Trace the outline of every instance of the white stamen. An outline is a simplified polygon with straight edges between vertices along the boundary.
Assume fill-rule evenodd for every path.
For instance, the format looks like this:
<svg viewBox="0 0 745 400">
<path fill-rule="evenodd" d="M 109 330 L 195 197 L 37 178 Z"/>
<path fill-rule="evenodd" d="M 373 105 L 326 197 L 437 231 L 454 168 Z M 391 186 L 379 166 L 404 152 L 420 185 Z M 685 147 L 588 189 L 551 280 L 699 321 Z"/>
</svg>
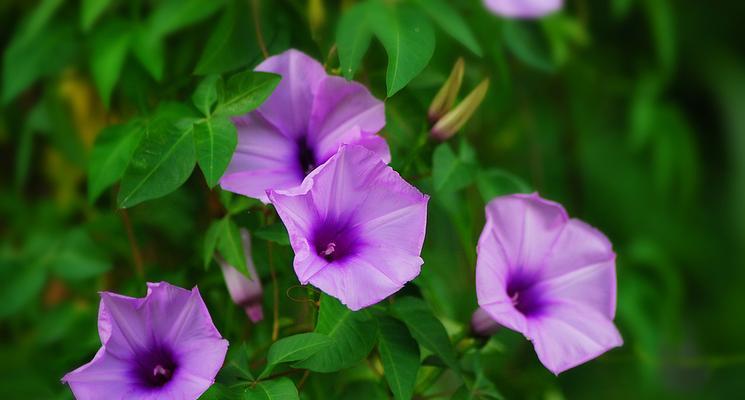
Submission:
<svg viewBox="0 0 745 400">
<path fill-rule="evenodd" d="M 327 245 L 326 249 L 321 252 L 320 255 L 326 257 L 331 256 L 335 251 L 336 244 L 333 242 L 332 242 Z"/>
</svg>

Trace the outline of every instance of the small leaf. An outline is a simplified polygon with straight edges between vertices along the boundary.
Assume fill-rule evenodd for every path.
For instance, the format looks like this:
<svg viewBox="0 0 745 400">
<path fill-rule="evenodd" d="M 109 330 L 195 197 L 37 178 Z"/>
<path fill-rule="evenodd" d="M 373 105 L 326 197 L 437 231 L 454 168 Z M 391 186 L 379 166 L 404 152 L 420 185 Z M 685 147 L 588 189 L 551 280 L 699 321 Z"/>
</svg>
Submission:
<svg viewBox="0 0 745 400">
<path fill-rule="evenodd" d="M 478 172 L 476 180 L 477 186 L 485 203 L 496 197 L 509 194 L 520 193 L 529 193 L 532 191 L 529 185 L 520 178 L 506 171 L 495 168 L 483 170 Z"/>
<path fill-rule="evenodd" d="M 92 55 L 90 61 L 90 66 L 94 81 L 105 106 L 109 108 L 111 93 L 120 75 L 130 45 L 131 33 L 130 25 L 126 22 L 122 20 L 113 20 L 104 25 L 92 35 Z"/>
<path fill-rule="evenodd" d="M 219 372 L 216 381 L 223 385 L 233 387 L 248 383 L 255 380 L 255 379 L 249 368 L 250 362 L 249 353 L 245 343 L 241 343 L 240 345 L 234 348 L 231 346 L 226 362 L 222 369 Z"/>
<path fill-rule="evenodd" d="M 363 57 L 369 47 L 372 37 L 372 31 L 367 16 L 370 11 L 367 3 L 363 2 L 355 5 L 346 10 L 339 21 L 336 34 L 336 41 L 340 65 L 340 69 L 344 77 L 349 80 L 353 79 L 356 71 L 359 67 Z"/>
<path fill-rule="evenodd" d="M 95 23 L 110 4 L 112 0 L 82 0 L 81 5 L 81 26 L 84 31 L 88 31 Z"/>
<path fill-rule="evenodd" d="M 221 76 L 213 74 L 206 77 L 200 82 L 192 96 L 192 101 L 196 108 L 206 116 L 211 116 L 213 104 L 217 103 L 219 86 L 222 85 L 222 80 Z"/>
<path fill-rule="evenodd" d="M 164 74 L 165 64 L 165 50 L 162 38 L 156 37 L 145 30 L 145 28 L 141 26 L 134 30 L 133 37 L 132 49 L 135 56 L 150 75 L 157 81 L 162 80 Z"/>
<path fill-rule="evenodd" d="M 151 13 L 148 21 L 150 30 L 155 37 L 161 38 L 168 34 L 196 23 L 208 17 L 219 9 L 224 5 L 224 0 L 214 0 L 210 1 L 196 0 L 165 0 L 157 3 L 157 8 Z"/>
<path fill-rule="evenodd" d="M 465 20 L 461 16 L 446 0 L 417 0 L 417 2 L 444 31 L 478 56 L 482 56 L 483 53 L 481 48 Z"/>
<path fill-rule="evenodd" d="M 280 81 L 281 77 L 275 74 L 262 72 L 256 72 L 248 70 L 234 75 L 229 78 L 222 93 L 220 93 L 218 105 L 215 111 L 215 115 L 231 116 L 245 114 L 253 110 L 259 106 L 269 97 Z"/>
<path fill-rule="evenodd" d="M 170 193 L 182 185 L 191 174 L 196 162 L 196 158 L 192 136 L 194 119 L 190 109 L 181 104 L 173 103 L 167 103 L 161 106 L 147 126 L 146 134 L 136 150 L 124 174 L 118 198 L 119 207 L 124 208 L 130 207 L 144 201 L 160 197 Z"/>
<path fill-rule="evenodd" d="M 210 263 L 212 259 L 215 251 L 220 233 L 223 228 L 222 224 L 224 224 L 226 220 L 222 219 L 212 223 L 205 234 L 203 250 L 203 263 L 206 270 Z"/>
<path fill-rule="evenodd" d="M 107 271 L 111 268 L 111 263 L 106 260 L 96 245 L 85 231 L 80 229 L 75 229 L 66 234 L 60 245 L 58 252 L 49 260 L 49 268 L 58 276 L 64 279 L 74 281 L 98 276 Z"/>
<path fill-rule="evenodd" d="M 0 259 L 0 319 L 7 317 L 21 310 L 30 302 L 40 297 L 41 292 L 47 279 L 47 270 L 41 262 L 24 263 L 13 259 Z"/>
<path fill-rule="evenodd" d="M 247 266 L 246 255 L 244 251 L 243 244 L 239 229 L 233 221 L 226 217 L 221 225 L 218 236 L 217 247 L 220 253 L 225 259 L 227 263 L 235 267 L 238 271 L 252 279 L 256 277 L 251 277 L 248 271 Z"/>
<path fill-rule="evenodd" d="M 291 336 L 278 340 L 270 347 L 267 357 L 267 366 L 259 378 L 267 376 L 276 365 L 282 363 L 298 361 L 302 361 L 310 357 L 333 343 L 331 338 L 323 334 L 311 332 Z"/>
<path fill-rule="evenodd" d="M 387 96 L 390 97 L 403 88 L 427 66 L 434 52 L 435 44 L 435 38 L 433 29 L 429 21 L 419 12 L 403 5 L 387 6 L 376 2 L 370 4 L 375 6 L 370 8 L 373 28 L 374 32 L 384 47 L 388 56 L 388 65 L 386 75 Z"/>
<path fill-rule="evenodd" d="M 199 400 L 244 400 L 243 391 L 240 387 L 230 387 L 219 383 L 215 383 L 206 391 L 199 397 Z"/>
<path fill-rule="evenodd" d="M 413 395 L 420 363 L 419 345 L 412 337 L 405 325 L 391 318 L 385 317 L 379 320 L 380 335 L 378 347 L 385 373 L 385 377 L 396 399 L 411 399 Z"/>
<path fill-rule="evenodd" d="M 353 312 L 346 307 L 333 297 L 323 294 L 321 298 L 319 315 L 315 332 L 328 335 L 334 342 L 309 358 L 296 364 L 295 367 L 308 369 L 317 372 L 333 372 L 352 366 L 365 358 L 370 352 L 373 347 L 378 336 L 377 321 L 365 310 Z"/>
<path fill-rule="evenodd" d="M 511 20 L 504 21 L 503 30 L 504 40 L 510 50 L 515 56 L 526 64 L 539 70 L 546 72 L 551 72 L 555 70 L 556 66 L 552 58 L 548 41 L 544 32 L 537 23 L 531 21 Z"/>
<path fill-rule="evenodd" d="M 289 378 L 284 377 L 275 380 L 265 381 L 261 381 L 254 387 L 249 387 L 244 394 L 244 400 L 294 400 L 299 399 L 299 395 L 297 389 L 294 384 Z"/>
<path fill-rule="evenodd" d="M 254 236 L 259 238 L 277 243 L 281 245 L 286 246 L 290 245 L 289 237 L 286 229 L 282 223 L 276 223 L 271 225 L 265 226 L 253 231 Z"/>
<path fill-rule="evenodd" d="M 121 178 L 133 154 L 143 135 L 143 127 L 139 120 L 132 120 L 125 124 L 115 125 L 104 128 L 97 137 L 90 156 L 88 172 L 88 197 L 90 202 L 95 201 L 105 189 Z"/>
<path fill-rule="evenodd" d="M 251 11 L 249 7 L 249 2 L 230 2 L 226 8 L 224 13 L 217 23 L 209 37 L 195 68 L 195 74 L 199 75 L 212 74 L 218 74 L 234 70 L 240 67 L 251 65 L 260 59 L 261 55 L 260 50 L 256 42 L 256 35 L 251 18 Z"/>
<path fill-rule="evenodd" d="M 208 186 L 212 188 L 216 185 L 228 166 L 237 145 L 237 130 L 234 124 L 226 117 L 213 117 L 197 122 L 193 127 L 197 160 L 206 180 Z"/>
<path fill-rule="evenodd" d="M 436 354 L 451 368 L 457 371 L 459 370 L 455 352 L 445 329 L 441 322 L 433 315 L 428 306 L 423 300 L 412 297 L 398 298 L 391 308 L 395 317 L 405 323 L 412 335 L 420 345 L 426 348 Z"/>
<path fill-rule="evenodd" d="M 469 185 L 473 180 L 473 175 L 471 169 L 461 158 L 457 157 L 447 143 L 441 143 L 435 150 L 433 154 L 433 164 L 432 171 L 434 186 L 436 191 L 446 190 L 451 191 L 456 191 Z"/>
</svg>

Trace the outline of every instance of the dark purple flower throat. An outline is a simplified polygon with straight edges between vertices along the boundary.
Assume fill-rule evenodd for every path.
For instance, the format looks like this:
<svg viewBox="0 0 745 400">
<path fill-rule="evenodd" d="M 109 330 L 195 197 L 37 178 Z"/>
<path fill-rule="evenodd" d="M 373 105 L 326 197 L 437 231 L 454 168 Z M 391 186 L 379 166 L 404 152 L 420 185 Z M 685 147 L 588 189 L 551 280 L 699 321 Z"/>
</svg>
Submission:
<svg viewBox="0 0 745 400">
<path fill-rule="evenodd" d="M 150 388 L 158 388 L 167 384 L 172 378 L 178 367 L 176 360 L 172 352 L 168 349 L 162 346 L 156 346 L 151 350 L 144 354 L 140 354 L 134 362 L 133 372 L 143 387 Z"/>
</svg>

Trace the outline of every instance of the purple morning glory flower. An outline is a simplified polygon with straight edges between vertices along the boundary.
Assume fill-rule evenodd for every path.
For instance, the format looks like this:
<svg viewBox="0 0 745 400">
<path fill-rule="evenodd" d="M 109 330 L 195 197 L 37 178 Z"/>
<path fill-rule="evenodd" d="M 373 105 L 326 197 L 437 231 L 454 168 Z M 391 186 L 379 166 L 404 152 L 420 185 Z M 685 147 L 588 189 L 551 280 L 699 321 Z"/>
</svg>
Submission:
<svg viewBox="0 0 745 400">
<path fill-rule="evenodd" d="M 251 241 L 249 232 L 245 229 L 241 229 L 241 237 L 248 271 L 252 279 L 249 279 L 235 268 L 222 259 L 219 260 L 228 291 L 234 303 L 242 307 L 251 321 L 255 323 L 263 320 L 263 311 L 262 307 L 263 293 L 262 285 L 256 270 L 251 254 Z"/>
<path fill-rule="evenodd" d="M 525 195 L 519 194 L 495 198 L 486 207 L 486 224 L 479 239 L 476 278 L 478 303 L 498 324 L 522 333 L 531 341 L 540 360 L 550 371 L 557 374 L 594 358 L 624 342 L 613 323 L 616 305 L 615 255 L 607 238 L 600 232 L 580 220 L 570 219 L 561 205 L 541 198 L 537 194 Z"/>
<path fill-rule="evenodd" d="M 376 154 L 358 145 L 345 145 L 324 164 L 307 176 L 301 186 L 293 189 L 268 191 L 268 195 L 288 231 L 295 255 L 293 268 L 302 284 L 310 283 L 339 300 L 354 311 L 378 302 L 397 291 L 419 274 L 423 261 L 420 256 L 425 234 L 428 197 L 406 182 Z"/>
<path fill-rule="evenodd" d="M 215 376 L 222 365 L 227 351 L 228 342 L 222 338 L 213 324 L 209 313 L 196 287 L 190 291 L 162 282 L 149 284 L 146 298 L 133 298 L 112 293 L 102 292 L 98 320 L 98 328 L 102 346 L 90 362 L 65 375 L 61 380 L 69 385 L 77 400 L 109 398 L 117 399 L 196 399 L 213 384 Z"/>
<path fill-rule="evenodd" d="M 327 75 L 322 65 L 308 56 L 296 50 L 289 50 L 281 54 L 269 58 L 256 67 L 257 71 L 277 73 L 282 76 L 282 80 L 271 96 L 257 110 L 233 120 L 238 129 L 238 145 L 225 174 L 219 183 L 223 189 L 267 202 L 266 190 L 290 188 L 299 185 L 307 174 L 330 158 L 342 144 L 358 144 L 373 151 L 388 164 L 391 158 L 385 139 L 375 134 L 385 126 L 384 104 L 372 96 L 363 85 L 334 76 Z"/>
<path fill-rule="evenodd" d="M 562 7 L 563 0 L 484 0 L 486 7 L 491 11 L 499 15 L 510 18 L 538 18 L 556 11 Z"/>
</svg>

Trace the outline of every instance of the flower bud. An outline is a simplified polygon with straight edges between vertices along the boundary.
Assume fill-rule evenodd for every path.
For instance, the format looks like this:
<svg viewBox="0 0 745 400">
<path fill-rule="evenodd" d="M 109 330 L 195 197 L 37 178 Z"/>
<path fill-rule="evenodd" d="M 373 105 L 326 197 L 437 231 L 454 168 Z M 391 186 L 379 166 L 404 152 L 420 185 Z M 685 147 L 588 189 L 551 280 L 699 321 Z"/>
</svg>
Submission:
<svg viewBox="0 0 745 400">
<path fill-rule="evenodd" d="M 255 323 L 261 321 L 263 317 L 262 303 L 263 297 L 263 291 L 261 283 L 251 256 L 251 252 L 250 233 L 245 229 L 241 229 L 241 237 L 245 255 L 246 255 L 246 263 L 249 273 L 253 279 L 249 279 L 235 268 L 229 264 L 222 258 L 218 258 L 229 293 L 234 303 L 244 308 L 247 315 L 250 320 Z"/>
<path fill-rule="evenodd" d="M 487 92 L 489 84 L 488 78 L 483 81 L 456 107 L 443 116 L 431 129 L 431 136 L 436 139 L 442 141 L 452 137 L 470 118 L 483 100 Z"/>
<path fill-rule="evenodd" d="M 500 329 L 501 326 L 484 310 L 485 309 L 478 307 L 473 314 L 471 322 L 471 328 L 473 333 L 480 336 L 490 336 Z"/>
<path fill-rule="evenodd" d="M 436 95 L 431 104 L 428 111 L 429 122 L 433 124 L 450 110 L 454 104 L 462 83 L 464 72 L 464 61 L 462 58 L 458 58 L 448 78 Z"/>
</svg>

